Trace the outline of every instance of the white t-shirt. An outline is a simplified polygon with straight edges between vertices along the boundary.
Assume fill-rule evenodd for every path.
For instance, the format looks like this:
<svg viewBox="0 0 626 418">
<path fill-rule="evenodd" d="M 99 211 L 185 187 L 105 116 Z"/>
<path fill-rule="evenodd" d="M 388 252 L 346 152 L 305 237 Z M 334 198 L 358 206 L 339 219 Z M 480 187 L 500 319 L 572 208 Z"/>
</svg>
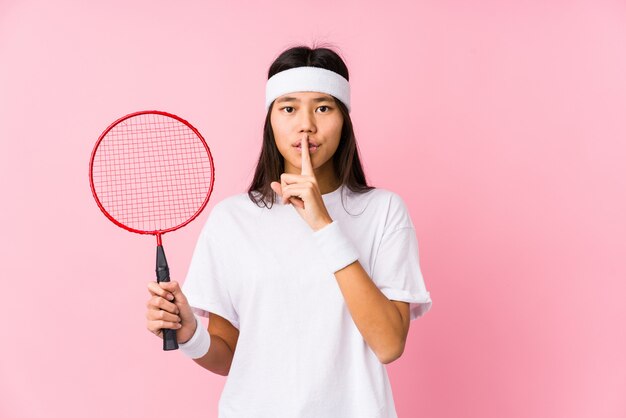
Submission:
<svg viewBox="0 0 626 418">
<path fill-rule="evenodd" d="M 353 321 L 335 277 L 318 259 L 310 227 L 291 205 L 284 205 L 278 200 L 271 209 L 258 207 L 245 192 L 226 198 L 214 206 L 199 237 L 182 290 L 196 313 L 206 317 L 212 312 L 230 321 L 240 332 L 232 363 L 219 403 L 219 418 L 396 418 L 397 414 L 386 369 L 366 343 Z M 383 294 L 392 300 L 410 302 L 410 319 L 415 319 L 428 311 L 432 304 L 420 270 L 415 230 L 403 200 L 393 192 L 378 188 L 359 195 L 343 186 L 322 196 L 329 214 L 356 246 L 361 264 Z"/>
</svg>

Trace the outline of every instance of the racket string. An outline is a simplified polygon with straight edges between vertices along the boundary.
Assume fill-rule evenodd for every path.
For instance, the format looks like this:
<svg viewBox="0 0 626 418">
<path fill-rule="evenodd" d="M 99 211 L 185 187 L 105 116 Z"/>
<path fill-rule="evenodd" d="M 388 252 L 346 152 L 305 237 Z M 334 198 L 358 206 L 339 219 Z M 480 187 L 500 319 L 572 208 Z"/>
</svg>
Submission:
<svg viewBox="0 0 626 418">
<path fill-rule="evenodd" d="M 189 126 L 173 118 L 157 114 L 141 114 L 127 119 L 111 128 L 101 141 L 94 157 L 92 172 L 94 187 L 101 203 L 108 213 L 119 222 L 131 228 L 142 231 L 165 230 L 186 222 L 202 205 L 211 187 L 212 165 L 206 146 Z"/>
</svg>

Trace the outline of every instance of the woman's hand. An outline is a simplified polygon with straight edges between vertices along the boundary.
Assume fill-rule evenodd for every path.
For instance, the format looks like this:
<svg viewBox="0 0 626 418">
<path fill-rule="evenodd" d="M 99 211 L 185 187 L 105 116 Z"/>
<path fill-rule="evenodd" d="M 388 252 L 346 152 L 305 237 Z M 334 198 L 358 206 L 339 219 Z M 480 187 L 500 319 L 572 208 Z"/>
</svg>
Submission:
<svg viewBox="0 0 626 418">
<path fill-rule="evenodd" d="M 270 186 L 282 199 L 282 204 L 287 204 L 291 203 L 301 216 L 314 231 L 322 228 L 333 221 L 324 204 L 313 169 L 309 153 L 308 136 L 304 136 L 301 141 L 302 159 L 301 175 L 285 173 L 281 174 L 281 182 L 271 182 Z"/>
<path fill-rule="evenodd" d="M 192 337 L 196 329 L 196 319 L 186 298 L 180 288 L 178 283 L 174 281 L 158 283 L 155 281 L 148 283 L 148 289 L 151 295 L 147 305 L 147 329 L 159 337 L 163 338 L 162 328 L 176 329 L 177 343 L 185 343 Z"/>
</svg>

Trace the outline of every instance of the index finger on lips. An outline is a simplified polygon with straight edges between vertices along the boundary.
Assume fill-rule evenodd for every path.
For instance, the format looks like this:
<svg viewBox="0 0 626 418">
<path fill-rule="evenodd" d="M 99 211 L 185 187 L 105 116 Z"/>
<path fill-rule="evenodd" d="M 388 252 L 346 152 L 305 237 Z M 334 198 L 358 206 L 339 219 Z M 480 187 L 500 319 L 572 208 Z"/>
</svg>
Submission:
<svg viewBox="0 0 626 418">
<path fill-rule="evenodd" d="M 306 134 L 301 141 L 301 154 L 302 158 L 301 167 L 301 175 L 313 175 L 313 170 L 310 156 L 309 151 L 309 146 L 308 137 Z"/>
</svg>

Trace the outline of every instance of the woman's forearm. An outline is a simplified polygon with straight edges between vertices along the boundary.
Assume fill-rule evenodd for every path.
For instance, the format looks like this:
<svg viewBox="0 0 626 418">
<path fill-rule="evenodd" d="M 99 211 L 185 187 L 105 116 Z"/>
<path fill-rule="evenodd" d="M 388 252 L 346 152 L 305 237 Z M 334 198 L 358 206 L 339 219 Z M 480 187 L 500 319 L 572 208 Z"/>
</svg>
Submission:
<svg viewBox="0 0 626 418">
<path fill-rule="evenodd" d="M 220 337 L 216 335 L 210 335 L 211 343 L 208 351 L 204 356 L 193 360 L 198 364 L 204 368 L 212 372 L 223 376 L 227 376 L 229 372 L 234 354 L 226 342 Z"/>
<path fill-rule="evenodd" d="M 403 330 L 402 318 L 398 310 L 394 305 L 377 287 L 358 261 L 356 261 L 335 273 L 335 276 L 354 322 L 367 343 L 382 363 L 389 363 L 400 356 L 404 348 L 406 335 Z"/>
</svg>

